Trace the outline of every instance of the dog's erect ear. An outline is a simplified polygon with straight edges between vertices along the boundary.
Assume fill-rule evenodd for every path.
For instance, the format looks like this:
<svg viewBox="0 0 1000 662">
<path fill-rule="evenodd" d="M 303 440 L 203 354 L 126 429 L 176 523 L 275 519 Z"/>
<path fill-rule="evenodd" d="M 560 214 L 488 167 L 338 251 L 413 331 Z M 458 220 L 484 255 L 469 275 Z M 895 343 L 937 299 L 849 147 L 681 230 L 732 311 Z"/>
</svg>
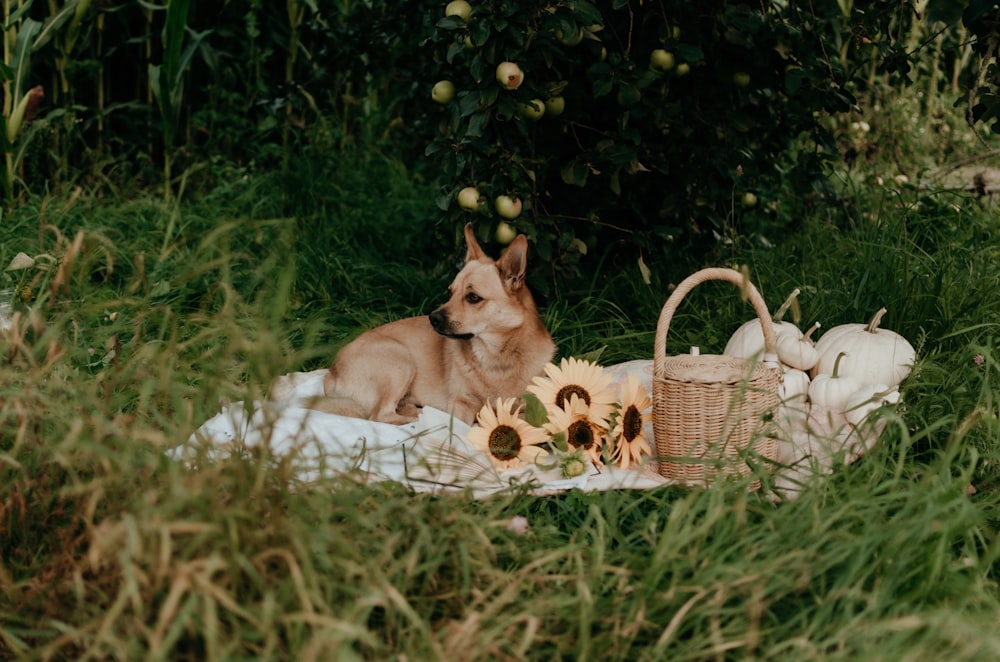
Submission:
<svg viewBox="0 0 1000 662">
<path fill-rule="evenodd" d="M 467 252 L 465 261 L 468 262 L 485 258 L 485 254 L 476 240 L 472 224 L 471 222 L 466 224 L 464 231 L 467 248 Z"/>
<path fill-rule="evenodd" d="M 527 240 L 525 235 L 518 235 L 510 244 L 497 262 L 497 266 L 504 284 L 512 291 L 516 291 L 523 285 L 526 268 Z"/>
</svg>

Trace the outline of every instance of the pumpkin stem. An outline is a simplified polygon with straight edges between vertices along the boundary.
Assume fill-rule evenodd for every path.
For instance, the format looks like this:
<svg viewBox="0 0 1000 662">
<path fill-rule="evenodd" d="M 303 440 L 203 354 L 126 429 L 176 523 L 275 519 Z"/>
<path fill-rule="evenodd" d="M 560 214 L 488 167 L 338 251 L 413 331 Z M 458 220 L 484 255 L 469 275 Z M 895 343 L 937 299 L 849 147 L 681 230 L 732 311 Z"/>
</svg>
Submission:
<svg viewBox="0 0 1000 662">
<path fill-rule="evenodd" d="M 784 302 L 775 313 L 772 317 L 773 321 L 780 322 L 787 311 L 794 303 L 801 291 L 799 288 L 795 288 Z"/>
<path fill-rule="evenodd" d="M 820 328 L 821 324 L 819 321 L 816 321 L 806 332 L 800 340 L 801 341 L 806 341 L 814 344 L 810 336 L 816 329 Z"/>
<path fill-rule="evenodd" d="M 839 369 L 842 358 L 848 354 L 845 352 L 840 352 L 837 356 L 833 367 L 832 376 L 834 379 L 839 377 Z"/>
<path fill-rule="evenodd" d="M 882 317 L 887 313 L 887 309 L 883 306 L 875 314 L 872 319 L 866 327 L 866 331 L 870 333 L 876 333 L 881 321 Z"/>
</svg>

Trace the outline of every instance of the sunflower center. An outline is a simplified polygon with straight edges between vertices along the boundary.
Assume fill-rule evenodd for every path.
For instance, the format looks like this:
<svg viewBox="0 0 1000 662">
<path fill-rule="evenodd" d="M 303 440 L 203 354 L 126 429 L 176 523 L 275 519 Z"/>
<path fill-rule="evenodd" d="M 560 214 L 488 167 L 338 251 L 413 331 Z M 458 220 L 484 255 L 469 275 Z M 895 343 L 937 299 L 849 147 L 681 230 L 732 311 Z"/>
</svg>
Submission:
<svg viewBox="0 0 1000 662">
<path fill-rule="evenodd" d="M 588 407 L 591 403 L 591 399 L 587 390 L 576 384 L 569 384 L 561 388 L 557 393 L 555 397 L 555 405 L 559 408 L 564 408 L 569 401 L 571 396 L 575 395 L 581 399 Z"/>
<path fill-rule="evenodd" d="M 584 420 L 580 420 L 571 424 L 567 431 L 567 440 L 569 444 L 576 448 L 589 449 L 595 442 L 593 431 L 588 422 Z"/>
<path fill-rule="evenodd" d="M 634 405 L 630 405 L 626 410 L 623 416 L 622 423 L 622 435 L 627 442 L 631 442 L 642 433 L 642 421 L 640 413 Z"/>
<path fill-rule="evenodd" d="M 500 460 L 505 461 L 513 459 L 517 457 L 522 447 L 520 436 L 515 429 L 507 425 L 498 425 L 490 433 L 488 442 L 490 451 L 493 456 Z"/>
</svg>

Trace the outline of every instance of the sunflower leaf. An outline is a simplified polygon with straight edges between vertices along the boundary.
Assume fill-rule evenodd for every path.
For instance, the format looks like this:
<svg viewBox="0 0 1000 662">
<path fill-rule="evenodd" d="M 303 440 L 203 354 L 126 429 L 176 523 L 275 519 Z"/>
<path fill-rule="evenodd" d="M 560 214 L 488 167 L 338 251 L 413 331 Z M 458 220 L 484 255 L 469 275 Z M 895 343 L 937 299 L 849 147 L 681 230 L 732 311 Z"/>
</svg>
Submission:
<svg viewBox="0 0 1000 662">
<path fill-rule="evenodd" d="M 526 393 L 522 396 L 525 401 L 525 420 L 530 424 L 536 427 L 540 427 L 549 421 L 544 404 L 540 401 L 538 397 L 531 393 Z"/>
<path fill-rule="evenodd" d="M 558 456 L 546 453 L 547 454 L 541 454 L 535 458 L 534 463 L 536 467 L 542 471 L 550 471 L 560 466 L 560 459 Z M 542 457 L 547 458 L 551 458 L 551 462 L 542 462 Z"/>
</svg>

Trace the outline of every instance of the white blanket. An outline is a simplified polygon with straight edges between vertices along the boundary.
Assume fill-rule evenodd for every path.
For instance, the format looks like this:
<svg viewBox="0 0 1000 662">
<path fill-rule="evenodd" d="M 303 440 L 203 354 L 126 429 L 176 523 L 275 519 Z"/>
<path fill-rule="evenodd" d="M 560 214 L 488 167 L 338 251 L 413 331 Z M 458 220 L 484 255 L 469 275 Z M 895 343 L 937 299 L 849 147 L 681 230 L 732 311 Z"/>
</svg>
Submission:
<svg viewBox="0 0 1000 662">
<path fill-rule="evenodd" d="M 292 458 L 298 478 L 304 481 L 340 474 L 353 474 L 366 481 L 393 480 L 407 485 L 416 491 L 431 492 L 468 489 L 478 498 L 524 484 L 541 493 L 577 488 L 584 490 L 647 489 L 664 485 L 667 481 L 652 469 L 624 470 L 609 466 L 595 467 L 577 478 L 563 479 L 558 469 L 546 471 L 534 466 L 515 471 L 497 472 L 488 458 L 465 440 L 469 426 L 438 410 L 425 407 L 416 423 L 399 426 L 346 417 L 316 411 L 303 406 L 308 399 L 322 394 L 323 369 L 311 372 L 294 373 L 279 380 L 268 401 L 255 401 L 251 413 L 241 404 L 229 405 L 197 429 L 186 444 L 170 451 L 173 458 L 184 461 L 194 459 L 200 446 L 209 459 L 244 449 L 265 446 L 273 455 Z"/>
<path fill-rule="evenodd" d="M 469 426 L 436 409 L 424 408 L 416 423 L 398 426 L 320 412 L 306 407 L 307 400 L 323 394 L 322 382 L 326 369 L 291 374 L 278 379 L 267 401 L 255 401 L 251 412 L 241 403 L 230 405 L 199 427 L 185 444 L 170 451 L 172 458 L 190 462 L 201 450 L 208 459 L 261 446 L 275 456 L 291 459 L 298 479 L 306 482 L 324 476 L 350 474 L 366 481 L 392 480 L 421 492 L 468 490 L 478 498 L 523 485 L 538 493 L 552 493 L 574 488 L 583 490 L 650 489 L 671 483 L 656 472 L 655 462 L 626 470 L 606 465 L 569 479 L 562 478 L 559 469 L 545 470 L 534 465 L 517 471 L 497 472 L 488 458 L 466 441 Z M 873 427 L 864 434 L 828 416 L 821 418 L 794 408 L 783 408 L 779 414 L 777 486 L 785 498 L 793 497 L 810 479 L 832 472 L 835 463 L 853 460 L 871 446 L 882 429 Z M 613 375 L 615 388 L 631 373 L 637 374 L 648 391 L 652 392 L 652 360 L 638 360 L 605 367 Z M 646 426 L 646 435 L 653 440 L 651 425 Z"/>
</svg>

